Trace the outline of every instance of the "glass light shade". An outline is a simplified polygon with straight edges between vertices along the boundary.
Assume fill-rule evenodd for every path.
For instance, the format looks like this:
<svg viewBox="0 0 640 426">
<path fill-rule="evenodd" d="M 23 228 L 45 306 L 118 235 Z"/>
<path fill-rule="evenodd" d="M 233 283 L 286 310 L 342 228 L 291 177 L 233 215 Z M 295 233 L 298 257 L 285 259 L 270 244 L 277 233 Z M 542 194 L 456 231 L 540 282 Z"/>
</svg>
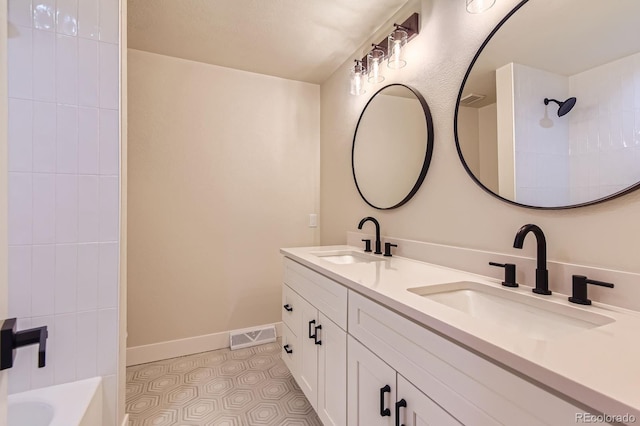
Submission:
<svg viewBox="0 0 640 426">
<path fill-rule="evenodd" d="M 365 79 L 366 71 L 364 67 L 360 61 L 357 61 L 355 65 L 351 70 L 350 75 L 350 93 L 353 95 L 361 95 L 366 92 L 365 87 Z"/>
<path fill-rule="evenodd" d="M 396 28 L 388 37 L 388 53 L 389 51 L 388 67 L 394 69 L 398 69 L 406 66 L 406 61 L 404 58 L 404 48 L 408 39 L 408 34 L 404 29 Z"/>
<path fill-rule="evenodd" d="M 368 79 L 369 83 L 380 83 L 385 79 L 381 71 L 381 66 L 383 62 L 385 54 L 384 50 L 374 46 L 373 50 L 368 53 L 367 57 L 367 61 Z"/>
<path fill-rule="evenodd" d="M 466 0 L 466 6 L 467 12 L 474 14 L 483 13 L 489 9 L 495 4 L 495 0 Z"/>
</svg>

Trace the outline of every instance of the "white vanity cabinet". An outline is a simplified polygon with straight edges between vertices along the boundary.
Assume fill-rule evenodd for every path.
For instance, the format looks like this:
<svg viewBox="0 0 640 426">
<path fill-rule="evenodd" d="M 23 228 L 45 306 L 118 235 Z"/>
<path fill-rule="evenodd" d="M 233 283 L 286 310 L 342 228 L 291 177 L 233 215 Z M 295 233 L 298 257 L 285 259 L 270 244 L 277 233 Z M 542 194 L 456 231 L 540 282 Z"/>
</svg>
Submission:
<svg viewBox="0 0 640 426">
<path fill-rule="evenodd" d="M 286 259 L 283 292 L 283 359 L 294 377 L 325 426 L 346 426 L 346 368 L 347 344 L 346 340 L 347 292 L 346 288 L 309 269 Z"/>
<path fill-rule="evenodd" d="M 348 426 L 393 426 L 397 425 L 410 426 L 460 426 L 459 422 L 420 391 L 401 375 L 357 341 L 349 335 L 348 340 Z"/>
<path fill-rule="evenodd" d="M 283 296 L 283 358 L 300 386 L 325 425 L 372 426 L 446 426 L 450 425 L 489 426 L 505 425 L 532 426 L 554 426 L 575 425 L 576 414 L 586 412 L 582 408 L 440 335 L 393 310 L 354 291 L 286 257 Z M 404 400 L 406 407 L 395 404 Z M 399 414 L 396 422 L 396 408 Z"/>
</svg>

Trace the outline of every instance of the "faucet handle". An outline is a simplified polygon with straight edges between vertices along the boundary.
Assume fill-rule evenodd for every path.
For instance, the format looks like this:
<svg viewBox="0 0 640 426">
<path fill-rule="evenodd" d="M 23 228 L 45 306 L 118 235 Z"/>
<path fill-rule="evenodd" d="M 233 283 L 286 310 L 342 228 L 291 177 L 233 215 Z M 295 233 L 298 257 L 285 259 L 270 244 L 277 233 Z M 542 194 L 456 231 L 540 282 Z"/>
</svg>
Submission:
<svg viewBox="0 0 640 426">
<path fill-rule="evenodd" d="M 592 301 L 587 297 L 587 284 L 597 285 L 603 287 L 614 288 L 614 284 L 595 280 L 588 279 L 586 276 L 580 275 L 572 275 L 572 285 L 573 295 L 567 299 L 573 303 L 585 305 L 591 305 Z"/>
<path fill-rule="evenodd" d="M 388 257 L 392 257 L 391 248 L 392 247 L 398 247 L 398 245 L 387 242 L 385 242 L 385 251 L 383 256 Z"/>
<path fill-rule="evenodd" d="M 364 252 L 371 252 L 371 239 L 362 239 L 361 242 L 362 240 L 365 244 L 365 247 Z"/>
<path fill-rule="evenodd" d="M 514 288 L 520 286 L 516 281 L 516 265 L 510 263 L 500 264 L 502 263 L 489 262 L 489 265 L 499 267 L 505 268 L 505 277 L 502 283 L 503 286 L 510 287 Z"/>
</svg>

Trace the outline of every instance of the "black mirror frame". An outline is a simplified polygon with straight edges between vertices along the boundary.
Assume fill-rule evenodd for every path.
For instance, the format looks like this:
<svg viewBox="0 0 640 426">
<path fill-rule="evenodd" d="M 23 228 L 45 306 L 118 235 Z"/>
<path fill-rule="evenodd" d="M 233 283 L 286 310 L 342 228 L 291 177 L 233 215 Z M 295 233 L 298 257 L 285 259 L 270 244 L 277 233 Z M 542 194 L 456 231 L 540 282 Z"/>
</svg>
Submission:
<svg viewBox="0 0 640 426">
<path fill-rule="evenodd" d="M 522 0 L 500 21 L 483 42 L 473 58 L 466 72 L 459 91 L 456 103 L 454 118 L 454 134 L 457 152 L 464 168 L 473 181 L 486 192 L 496 198 L 509 204 L 529 209 L 542 210 L 563 210 L 576 208 L 593 205 L 614 199 L 634 191 L 640 188 L 640 181 L 622 190 L 607 196 L 587 202 L 564 206 L 554 206 L 550 207 L 534 206 L 519 203 L 501 196 L 485 186 L 473 173 L 465 161 L 459 141 L 458 128 L 458 115 L 464 87 L 471 72 L 480 55 L 486 46 L 503 25 L 522 7 L 530 0 Z"/>
<path fill-rule="evenodd" d="M 383 87 L 373 94 L 363 109 L 358 120 L 354 134 L 352 145 L 351 160 L 353 179 L 359 194 L 364 201 L 370 206 L 378 210 L 389 210 L 397 208 L 407 203 L 417 192 L 425 178 L 432 158 L 434 137 L 433 122 L 432 116 L 428 104 L 422 95 L 415 89 L 407 85 L 398 83 L 393 83 Z M 360 123 L 367 108 L 376 96 L 383 90 L 393 86 L 399 86 L 404 87 L 411 91 L 420 103 L 424 112 L 427 130 L 427 138 L 425 158 L 418 179 L 406 197 L 396 204 L 390 207 L 378 207 L 366 199 L 361 190 L 356 177 L 354 159 L 356 138 Z"/>
</svg>

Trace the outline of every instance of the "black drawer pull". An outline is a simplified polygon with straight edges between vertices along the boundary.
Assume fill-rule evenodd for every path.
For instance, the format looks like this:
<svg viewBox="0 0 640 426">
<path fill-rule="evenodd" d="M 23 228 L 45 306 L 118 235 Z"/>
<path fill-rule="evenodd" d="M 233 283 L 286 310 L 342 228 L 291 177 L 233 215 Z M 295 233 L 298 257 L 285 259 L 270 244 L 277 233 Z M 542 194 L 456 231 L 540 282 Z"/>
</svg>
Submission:
<svg viewBox="0 0 640 426">
<path fill-rule="evenodd" d="M 396 402 L 395 406 L 395 410 L 396 426 L 404 426 L 400 421 L 400 409 L 403 407 L 407 407 L 407 403 L 406 400 L 402 399 L 400 401 Z"/>
<path fill-rule="evenodd" d="M 292 354 L 293 352 L 293 350 L 289 348 L 289 347 L 288 343 L 287 345 L 284 345 L 283 348 L 287 354 Z"/>
<path fill-rule="evenodd" d="M 389 385 L 386 385 L 380 389 L 380 416 L 384 417 L 387 416 L 391 416 L 391 412 L 389 408 L 384 408 L 385 402 L 385 393 L 390 392 L 391 392 L 391 389 Z"/>
<path fill-rule="evenodd" d="M 311 339 L 315 339 L 317 335 L 313 334 L 312 329 L 316 322 L 315 320 L 311 320 L 310 322 L 309 320 L 309 327 L 308 332 L 309 336 L 307 336 Z"/>
<path fill-rule="evenodd" d="M 315 327 L 315 329 L 314 340 L 316 345 L 321 345 L 322 343 L 322 341 L 320 340 L 318 340 L 318 330 L 320 330 L 322 329 L 322 325 L 319 325 Z"/>
<path fill-rule="evenodd" d="M 291 312 L 293 311 L 293 308 L 288 304 L 286 304 L 283 306 L 286 311 Z"/>
</svg>

